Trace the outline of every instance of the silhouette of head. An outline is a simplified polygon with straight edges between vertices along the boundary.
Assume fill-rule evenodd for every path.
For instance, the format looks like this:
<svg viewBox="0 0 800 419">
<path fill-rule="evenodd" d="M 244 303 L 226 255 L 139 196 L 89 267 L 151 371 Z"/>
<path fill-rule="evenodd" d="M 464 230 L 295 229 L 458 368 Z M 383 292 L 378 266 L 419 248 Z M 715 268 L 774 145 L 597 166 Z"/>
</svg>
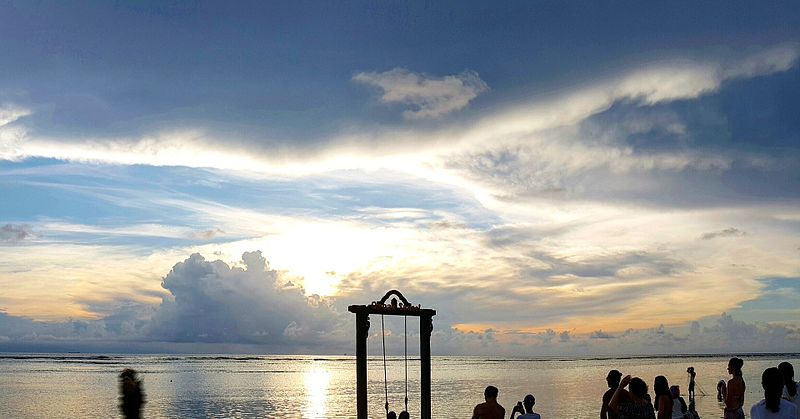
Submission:
<svg viewBox="0 0 800 419">
<path fill-rule="evenodd" d="M 389 411 L 387 414 L 387 419 L 397 419 L 397 414 L 393 411 Z"/>
<path fill-rule="evenodd" d="M 402 411 L 399 415 L 398 419 L 410 419 L 410 414 L 406 411 Z"/>
<path fill-rule="evenodd" d="M 622 375 L 618 370 L 615 369 L 610 371 L 609 372 L 606 379 L 608 384 L 609 388 L 614 388 L 618 387 L 621 379 Z"/>
<path fill-rule="evenodd" d="M 797 388 L 796 384 L 794 380 L 794 372 L 792 364 L 788 362 L 782 362 L 778 365 L 778 369 L 781 373 L 783 377 L 785 386 L 789 396 L 795 397 L 797 393 Z"/>
<path fill-rule="evenodd" d="M 136 378 L 137 372 L 134 370 L 129 368 L 125 368 L 120 374 L 119 378 L 122 380 L 128 379 L 132 380 L 136 380 Z"/>
<path fill-rule="evenodd" d="M 778 368 L 771 367 L 764 370 L 762 374 L 762 386 L 764 390 L 764 396 L 766 408 L 773 412 L 778 412 L 780 407 L 780 402 L 782 394 L 784 383 L 783 377 Z"/>
<path fill-rule="evenodd" d="M 484 392 L 484 395 L 486 400 L 495 399 L 497 398 L 499 391 L 496 387 L 492 386 L 487 386 Z"/>
<path fill-rule="evenodd" d="M 523 404 L 525 409 L 527 413 L 532 413 L 533 406 L 535 405 L 535 397 L 531 394 L 527 394 L 523 400 Z"/>
<path fill-rule="evenodd" d="M 676 398 L 680 397 L 680 391 L 679 386 L 675 385 L 674 385 L 670 387 L 670 393 L 673 399 L 678 399 Z"/>
<path fill-rule="evenodd" d="M 735 357 L 734 357 L 729 360 L 728 367 L 729 373 L 736 376 L 737 375 L 742 375 L 743 360 L 739 358 Z"/>
<path fill-rule="evenodd" d="M 629 389 L 631 394 L 638 398 L 644 398 L 648 391 L 648 387 L 646 383 L 642 379 L 638 377 L 634 377 L 629 384 Z"/>
</svg>

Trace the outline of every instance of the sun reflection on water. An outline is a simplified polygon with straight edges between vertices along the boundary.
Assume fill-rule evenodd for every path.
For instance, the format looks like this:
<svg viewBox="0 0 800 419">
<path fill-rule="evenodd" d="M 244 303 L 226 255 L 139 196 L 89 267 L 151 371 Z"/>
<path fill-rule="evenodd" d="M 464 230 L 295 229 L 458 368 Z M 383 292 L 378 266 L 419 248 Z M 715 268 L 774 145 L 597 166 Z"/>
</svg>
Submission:
<svg viewBox="0 0 800 419">
<path fill-rule="evenodd" d="M 322 367 L 316 365 L 304 373 L 304 381 L 306 397 L 306 407 L 304 413 L 304 417 L 309 418 L 323 418 L 327 417 L 327 405 L 326 405 L 328 389 L 331 378 L 331 373 Z"/>
</svg>

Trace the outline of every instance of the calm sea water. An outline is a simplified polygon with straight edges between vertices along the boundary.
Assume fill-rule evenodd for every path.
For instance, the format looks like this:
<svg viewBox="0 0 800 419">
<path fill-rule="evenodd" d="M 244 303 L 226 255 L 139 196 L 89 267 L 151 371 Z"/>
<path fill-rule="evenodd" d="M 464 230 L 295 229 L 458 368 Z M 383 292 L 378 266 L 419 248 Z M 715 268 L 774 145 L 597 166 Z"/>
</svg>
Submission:
<svg viewBox="0 0 800 419">
<path fill-rule="evenodd" d="M 127 366 L 140 371 L 148 401 L 144 411 L 146 417 L 187 417 L 347 418 L 355 415 L 355 360 L 351 357 L 301 356 L 217 356 L 38 354 L 0 354 L 0 418 L 97 418 L 118 416 L 117 373 Z M 483 357 L 435 357 L 432 362 L 433 417 L 438 418 L 469 418 L 474 405 L 482 401 L 482 391 L 487 384 L 500 388 L 499 402 L 508 410 L 528 392 L 537 396 L 535 410 L 545 418 L 598 418 L 601 397 L 606 388 L 604 377 L 613 368 L 645 379 L 651 387 L 655 375 L 664 375 L 685 392 L 687 383 L 686 367 L 695 366 L 700 390 L 709 394 L 697 398 L 697 408 L 703 419 L 721 417 L 721 407 L 715 397 L 717 380 L 726 378 L 727 357 L 705 357 L 556 360 L 550 359 L 498 359 Z M 777 356 L 745 356 L 744 377 L 748 385 L 746 407 L 761 399 L 760 374 L 765 368 L 787 359 L 800 371 L 800 354 Z M 370 417 L 384 417 L 384 376 L 382 359 L 373 358 L 369 364 Z M 390 357 L 387 368 L 390 409 L 401 411 L 405 392 L 405 365 L 402 358 Z M 409 360 L 408 371 L 409 412 L 419 418 L 419 372 L 417 360 Z"/>
</svg>

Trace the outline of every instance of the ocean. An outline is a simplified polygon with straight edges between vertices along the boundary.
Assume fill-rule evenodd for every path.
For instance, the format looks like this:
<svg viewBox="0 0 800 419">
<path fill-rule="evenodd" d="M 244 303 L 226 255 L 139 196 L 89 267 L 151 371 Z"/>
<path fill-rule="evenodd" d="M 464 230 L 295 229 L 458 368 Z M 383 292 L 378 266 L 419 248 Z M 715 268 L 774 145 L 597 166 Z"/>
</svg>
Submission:
<svg viewBox="0 0 800 419">
<path fill-rule="evenodd" d="M 255 417 L 278 418 L 346 418 L 355 416 L 355 358 L 346 356 L 118 355 L 0 353 L 0 418 L 95 418 L 118 417 L 118 373 L 128 366 L 139 371 L 147 398 L 144 413 L 147 418 L 236 418 Z M 509 413 L 512 407 L 529 392 L 536 396 L 535 410 L 545 418 L 597 418 L 599 414 L 601 396 L 606 389 L 605 376 L 611 368 L 643 378 L 651 388 L 655 375 L 666 375 L 671 385 L 680 385 L 683 394 L 687 389 L 687 367 L 695 366 L 698 385 L 697 409 L 702 418 L 721 418 L 721 406 L 716 399 L 716 382 L 727 377 L 727 356 L 642 357 L 587 359 L 537 359 L 474 357 L 434 357 L 432 361 L 432 408 L 434 418 L 470 418 L 474 405 L 483 401 L 482 391 L 488 384 L 500 388 L 499 401 Z M 388 357 L 385 387 L 383 358 L 376 357 L 369 360 L 370 418 L 384 418 L 385 390 L 392 410 L 402 411 L 407 381 L 410 417 L 419 417 L 419 364 L 417 359 L 408 359 L 408 381 L 404 357 Z M 760 375 L 764 369 L 786 360 L 800 370 L 800 354 L 744 356 L 744 377 L 747 384 L 746 409 L 762 398 Z"/>
</svg>

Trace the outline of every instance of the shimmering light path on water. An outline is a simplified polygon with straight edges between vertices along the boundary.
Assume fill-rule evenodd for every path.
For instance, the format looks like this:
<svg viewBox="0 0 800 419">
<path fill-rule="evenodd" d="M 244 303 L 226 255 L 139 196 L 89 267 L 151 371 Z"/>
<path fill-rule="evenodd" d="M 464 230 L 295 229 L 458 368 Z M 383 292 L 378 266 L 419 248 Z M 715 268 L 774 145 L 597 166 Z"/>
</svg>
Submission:
<svg viewBox="0 0 800 419">
<path fill-rule="evenodd" d="M 141 372 L 148 401 L 145 407 L 146 417 L 232 417 L 333 418 L 353 417 L 355 413 L 355 360 L 350 357 L 288 356 L 209 356 L 137 355 L 123 356 L 0 354 L 0 418 L 108 417 L 117 416 L 117 374 L 123 367 L 133 367 Z M 474 404 L 482 401 L 482 390 L 489 383 L 500 388 L 499 402 L 509 409 L 529 391 L 536 395 L 536 410 L 546 418 L 598 418 L 600 396 L 606 390 L 605 375 L 612 368 L 644 378 L 651 387 L 655 375 L 663 375 L 686 391 L 686 367 L 695 366 L 700 387 L 709 394 L 698 398 L 698 410 L 703 418 L 720 418 L 721 409 L 715 398 L 716 381 L 726 377 L 726 357 L 605 359 L 601 360 L 548 360 L 492 359 L 481 357 L 434 357 L 433 362 L 433 413 L 436 418 L 469 418 Z M 800 355 L 778 357 L 745 357 L 746 407 L 761 399 L 760 375 L 763 369 L 786 359 L 800 369 Z M 377 358 L 370 361 L 369 384 L 371 417 L 383 418 L 383 362 Z M 403 360 L 393 357 L 389 359 L 389 388 L 391 409 L 401 410 L 405 390 Z M 409 409 L 414 417 L 419 417 L 418 362 L 409 363 Z"/>
</svg>

